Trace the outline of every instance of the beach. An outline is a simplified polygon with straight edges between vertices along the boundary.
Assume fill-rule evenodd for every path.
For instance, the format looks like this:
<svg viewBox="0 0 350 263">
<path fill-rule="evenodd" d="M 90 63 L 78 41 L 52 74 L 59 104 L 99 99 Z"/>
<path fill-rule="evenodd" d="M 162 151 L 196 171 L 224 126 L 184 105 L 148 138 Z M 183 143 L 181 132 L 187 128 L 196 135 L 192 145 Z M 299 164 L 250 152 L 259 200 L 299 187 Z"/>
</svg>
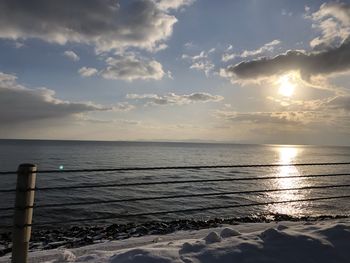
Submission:
<svg viewBox="0 0 350 263">
<path fill-rule="evenodd" d="M 154 262 L 163 263 L 218 262 L 222 263 L 231 262 L 255 262 L 259 263 L 274 262 L 281 262 L 294 263 L 298 262 L 319 263 L 347 263 L 350 255 L 350 219 L 338 219 L 336 220 L 310 221 L 303 221 L 295 222 L 287 221 L 264 223 L 241 223 L 234 225 L 224 224 L 214 228 L 188 231 L 178 231 L 174 233 L 165 235 L 148 235 L 136 238 L 132 238 L 116 241 L 106 241 L 91 245 L 73 249 L 59 248 L 50 250 L 29 252 L 30 262 L 45 262 L 49 263 L 70 262 L 86 262 L 139 263 Z M 9 256 L 0 258 L 0 262 L 9 262 Z"/>
</svg>

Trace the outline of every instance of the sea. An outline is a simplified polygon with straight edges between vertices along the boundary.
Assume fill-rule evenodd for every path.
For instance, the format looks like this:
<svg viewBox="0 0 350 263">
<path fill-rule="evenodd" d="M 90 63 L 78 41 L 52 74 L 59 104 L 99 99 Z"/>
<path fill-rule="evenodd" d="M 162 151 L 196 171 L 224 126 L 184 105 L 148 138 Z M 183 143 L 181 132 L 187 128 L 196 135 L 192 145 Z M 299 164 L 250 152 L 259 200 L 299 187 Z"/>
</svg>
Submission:
<svg viewBox="0 0 350 263">
<path fill-rule="evenodd" d="M 37 164 L 39 170 L 103 169 L 110 168 L 143 167 L 184 166 L 246 165 L 255 164 L 290 164 L 290 166 L 258 167 L 240 167 L 201 169 L 184 169 L 63 173 L 37 173 L 36 188 L 112 184 L 125 184 L 122 187 L 55 189 L 44 191 L 36 191 L 33 224 L 43 224 L 53 222 L 61 222 L 68 225 L 77 224 L 120 224 L 160 220 L 194 219 L 203 220 L 218 218 L 257 217 L 280 214 L 293 217 L 335 215 L 350 215 L 350 198 L 330 199 L 284 203 L 286 201 L 350 195 L 350 165 L 308 166 L 292 166 L 297 163 L 350 162 L 350 147 L 295 145 L 263 145 L 207 143 L 157 142 L 111 142 L 89 141 L 14 140 L 0 140 L 0 171 L 16 171 L 19 164 L 24 163 Z M 0 224 L 12 224 L 13 210 L 1 210 L 1 208 L 14 207 L 15 192 L 1 192 L 1 190 L 15 189 L 16 174 L 0 175 Z M 221 181 L 124 186 L 127 184 L 160 181 L 173 181 L 242 178 L 255 178 L 257 177 L 274 177 L 264 180 Z M 221 194 L 208 196 L 192 197 L 192 195 L 211 193 L 238 192 L 257 191 L 252 193 Z M 148 197 L 176 196 L 174 198 L 149 200 Z M 239 206 L 247 204 L 272 202 L 272 204 L 253 206 Z M 52 204 L 61 204 L 56 207 L 39 207 Z M 114 200 L 126 200 L 139 199 L 135 201 L 121 201 L 113 203 Z M 325 176 L 304 178 L 309 175 L 325 175 Z M 102 220 L 88 221 L 92 218 L 105 218 Z M 340 187 L 321 188 L 335 185 L 344 185 Z M 340 176 L 326 176 L 330 174 L 345 174 Z M 156 214 L 160 211 L 170 211 L 170 213 Z M 277 189 L 272 192 L 263 192 L 267 189 Z M 291 188 L 302 188 L 302 189 L 282 191 Z M 70 205 L 77 202 L 81 205 Z M 175 198 L 180 195 L 186 197 Z"/>
</svg>

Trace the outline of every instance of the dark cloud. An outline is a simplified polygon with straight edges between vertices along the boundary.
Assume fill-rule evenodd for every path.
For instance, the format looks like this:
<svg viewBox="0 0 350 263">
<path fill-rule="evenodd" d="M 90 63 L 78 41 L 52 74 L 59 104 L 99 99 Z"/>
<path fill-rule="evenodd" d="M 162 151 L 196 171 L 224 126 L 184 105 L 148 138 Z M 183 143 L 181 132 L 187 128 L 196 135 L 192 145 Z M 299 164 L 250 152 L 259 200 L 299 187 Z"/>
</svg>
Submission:
<svg viewBox="0 0 350 263">
<path fill-rule="evenodd" d="M 188 4 L 188 1 L 174 1 L 169 5 L 164 5 L 164 1 L 140 0 L 58 0 L 2 0 L 0 3 L 0 38 L 15 39 L 38 38 L 53 43 L 65 44 L 67 42 L 85 43 L 95 45 L 98 50 L 107 50 L 131 46 L 142 48 L 151 49 L 157 48 L 157 45 L 171 35 L 173 26 L 177 19 L 172 15 L 167 12 L 168 8 L 176 8 L 184 4 Z"/>
<path fill-rule="evenodd" d="M 37 120 L 50 119 L 54 119 L 66 117 L 76 114 L 95 111 L 115 110 L 113 107 L 105 107 L 93 104 L 94 103 L 70 102 L 61 100 L 56 98 L 54 91 L 45 88 L 29 89 L 21 85 L 17 84 L 15 76 L 6 74 L 0 72 L 0 122 L 5 125 L 19 123 L 29 122 Z M 120 108 L 125 109 L 126 105 L 117 105 L 117 109 Z"/>
<path fill-rule="evenodd" d="M 311 52 L 307 52 L 295 50 L 289 51 L 272 58 L 266 57 L 260 58 L 255 60 L 245 61 L 235 65 L 230 66 L 220 72 L 222 76 L 241 79 L 255 79 L 261 77 L 265 77 L 293 70 L 299 71 L 304 79 L 308 79 L 312 75 L 327 75 L 350 70 L 350 4 L 337 2 L 326 3 L 321 5 L 318 11 L 306 15 L 313 23 L 313 28 L 320 31 L 320 35 L 312 40 L 310 44 L 313 49 Z"/>
<path fill-rule="evenodd" d="M 243 79 L 251 79 L 270 76 L 293 70 L 299 70 L 304 78 L 308 78 L 313 75 L 326 75 L 350 70 L 350 41 L 349 39 L 338 47 L 321 52 L 312 52 L 308 53 L 300 51 L 290 51 L 272 58 L 265 57 L 260 59 L 242 62 L 236 65 L 228 67 L 225 71 L 226 76 L 236 77 Z"/>
</svg>

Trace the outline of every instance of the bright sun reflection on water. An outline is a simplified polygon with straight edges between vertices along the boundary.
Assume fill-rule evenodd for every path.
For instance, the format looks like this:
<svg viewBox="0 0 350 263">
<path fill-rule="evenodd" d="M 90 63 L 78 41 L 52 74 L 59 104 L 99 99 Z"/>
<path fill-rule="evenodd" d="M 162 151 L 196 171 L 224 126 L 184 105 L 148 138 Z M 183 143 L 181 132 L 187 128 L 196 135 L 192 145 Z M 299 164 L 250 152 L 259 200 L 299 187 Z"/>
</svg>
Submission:
<svg viewBox="0 0 350 263">
<path fill-rule="evenodd" d="M 298 149 L 296 148 L 288 147 L 278 148 L 279 154 L 279 163 L 284 164 L 292 164 L 298 154 Z M 285 177 L 299 175 L 299 173 L 296 167 L 294 166 L 282 166 L 278 168 L 278 175 L 282 177 Z M 282 178 L 278 180 L 279 188 L 292 188 L 297 187 L 297 179 Z"/>
<path fill-rule="evenodd" d="M 305 182 L 300 178 L 281 178 L 283 177 L 296 176 L 300 175 L 300 174 L 296 166 L 282 166 L 278 167 L 276 173 L 280 178 L 273 182 L 273 188 L 281 189 L 292 188 L 297 188 L 305 186 Z M 288 146 L 282 146 L 277 148 L 278 154 L 278 163 L 283 164 L 291 164 L 296 162 L 296 158 L 299 153 L 299 149 L 294 147 Z M 302 213 L 302 209 L 299 204 L 295 203 L 284 203 L 270 206 L 270 212 L 277 213 L 292 215 L 297 215 Z M 304 196 L 302 192 L 298 191 L 283 191 L 277 192 L 271 194 L 270 198 L 275 201 L 291 200 L 296 199 L 302 199 Z"/>
</svg>

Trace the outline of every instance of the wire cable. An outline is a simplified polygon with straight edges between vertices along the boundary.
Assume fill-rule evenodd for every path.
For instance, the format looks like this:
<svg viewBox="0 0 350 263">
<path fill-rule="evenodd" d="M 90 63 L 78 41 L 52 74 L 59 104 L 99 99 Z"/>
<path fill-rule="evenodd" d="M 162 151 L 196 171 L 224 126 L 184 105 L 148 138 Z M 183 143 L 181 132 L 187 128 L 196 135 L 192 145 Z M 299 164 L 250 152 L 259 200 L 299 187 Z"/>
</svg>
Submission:
<svg viewBox="0 0 350 263">
<path fill-rule="evenodd" d="M 288 164 L 260 164 L 226 165 L 210 165 L 188 166 L 178 166 L 144 167 L 132 167 L 116 168 L 94 169 L 79 169 L 57 170 L 38 170 L 37 173 L 61 173 L 94 172 L 101 172 L 124 171 L 135 171 L 158 170 L 177 170 L 200 169 L 207 169 L 230 168 L 253 168 L 272 167 L 295 166 L 320 166 L 343 165 L 350 165 L 350 162 L 341 162 L 327 163 L 321 162 L 323 163 L 298 163 L 292 164 L 294 163 Z"/>
<path fill-rule="evenodd" d="M 115 187 L 119 187 L 142 186 L 151 185 L 172 184 L 176 184 L 199 183 L 215 182 L 236 181 L 246 181 L 263 180 L 284 179 L 307 178 L 328 177 L 349 176 L 350 173 L 339 173 L 337 174 L 326 174 L 306 175 L 284 176 L 275 176 L 253 177 L 245 177 L 231 178 L 209 179 L 203 179 L 181 180 L 175 180 L 161 181 L 147 182 L 125 183 L 119 183 L 97 184 L 81 185 L 50 187 L 39 187 L 32 189 L 26 189 L 29 191 L 35 190 L 36 191 L 48 191 L 55 190 L 78 189 L 101 188 Z"/>
<path fill-rule="evenodd" d="M 334 196 L 313 198 L 290 200 L 277 201 L 267 202 L 258 202 L 247 204 L 243 204 L 220 206 L 211 207 L 193 208 L 176 210 L 160 211 L 144 213 L 127 214 L 106 216 L 102 217 L 88 218 L 55 221 L 49 222 L 41 222 L 30 224 L 23 225 L 22 227 L 32 226 L 37 227 L 50 225 L 63 224 L 75 223 L 82 222 L 88 222 L 95 221 L 108 220 L 122 218 L 138 217 L 147 216 L 151 216 L 169 214 L 185 213 L 192 212 L 196 212 L 214 210 L 218 210 L 225 209 L 242 207 L 261 206 L 279 204 L 289 203 L 304 202 L 319 201 L 323 200 L 340 199 L 345 199 L 350 198 L 350 195 L 343 196 Z"/>
<path fill-rule="evenodd" d="M 118 203 L 129 202 L 143 201 L 156 200 L 170 199 L 187 198 L 191 198 L 211 196 L 239 195 L 242 194 L 265 193 L 274 192 L 292 191 L 305 190 L 318 189 L 341 188 L 345 188 L 350 187 L 350 184 L 346 184 L 342 185 L 332 185 L 312 186 L 278 189 L 264 189 L 258 190 L 238 191 L 222 192 L 218 192 L 195 194 L 173 195 L 164 196 L 142 197 L 128 199 L 110 200 L 89 201 L 79 202 L 46 204 L 42 204 L 31 206 L 27 206 L 20 209 L 35 208 L 52 208 L 59 207 L 78 206 L 82 206 L 100 204 Z M 12 207 L 8 207 L 4 208 L 0 208 L 0 212 L 1 211 L 11 210 L 15 208 Z"/>
<path fill-rule="evenodd" d="M 99 184 L 77 185 L 65 186 L 47 187 L 43 187 L 29 188 L 24 191 L 44 191 L 59 190 L 78 189 L 101 188 L 123 187 L 138 186 L 154 185 L 169 184 L 176 184 L 199 183 L 213 182 L 234 181 L 240 181 L 263 180 L 284 179 L 307 178 L 328 177 L 349 176 L 350 173 L 337 173 L 335 174 L 316 174 L 306 175 L 284 176 L 275 176 L 253 177 L 226 178 L 214 179 L 204 179 L 182 180 L 175 180 L 161 181 L 147 182 L 125 183 L 117 183 Z M 16 192 L 16 189 L 1 189 L 0 193 L 5 193 Z"/>
<path fill-rule="evenodd" d="M 307 163 L 273 164 L 247 164 L 239 165 L 241 164 L 235 165 L 216 165 L 182 166 L 175 166 L 153 167 L 133 167 L 111 168 L 104 168 L 84 169 L 52 170 L 37 170 L 36 173 L 70 173 L 91 172 L 100 172 L 123 171 L 135 171 L 158 170 L 176 170 L 199 169 L 207 169 L 230 168 L 253 168 L 268 167 L 291 166 L 321 166 L 344 165 L 350 165 L 350 162 L 341 162 L 327 163 L 323 162 L 321 163 Z M 7 175 L 18 174 L 14 171 L 0 171 L 0 175 Z"/>
</svg>

